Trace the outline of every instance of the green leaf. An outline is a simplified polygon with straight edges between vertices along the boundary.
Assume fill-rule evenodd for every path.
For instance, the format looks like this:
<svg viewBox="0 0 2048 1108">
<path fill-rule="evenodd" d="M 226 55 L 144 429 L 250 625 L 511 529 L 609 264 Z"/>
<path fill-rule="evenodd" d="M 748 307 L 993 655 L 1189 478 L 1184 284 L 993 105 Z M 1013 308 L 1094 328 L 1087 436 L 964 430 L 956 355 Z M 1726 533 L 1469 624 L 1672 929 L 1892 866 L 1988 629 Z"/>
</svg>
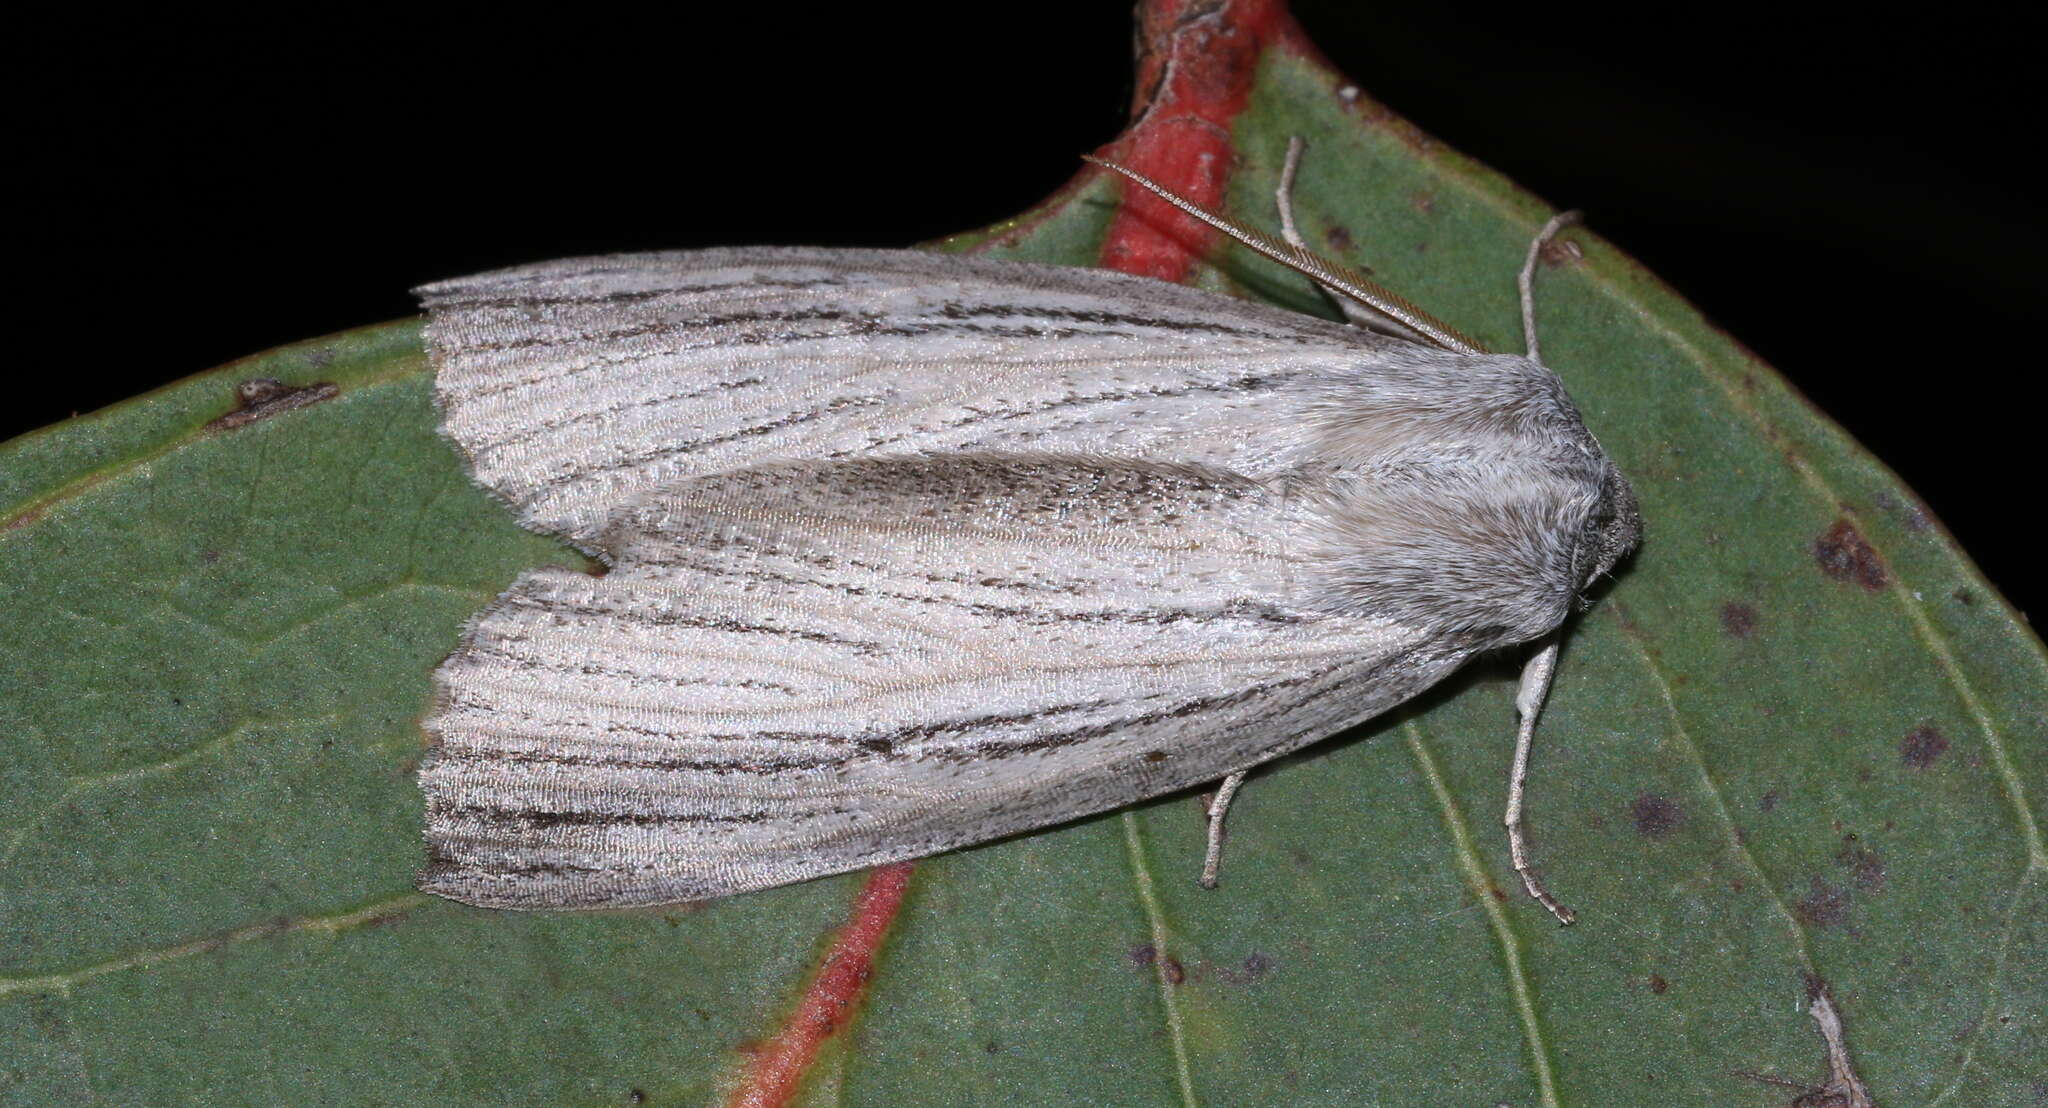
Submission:
<svg viewBox="0 0 2048 1108">
<path fill-rule="evenodd" d="M 1561 930 L 1515 884 L 1500 831 L 1515 659 L 1475 666 L 1407 711 L 1257 773 L 1234 808 L 1222 890 L 1198 890 L 1202 810 L 1188 795 L 920 863 L 856 1012 L 807 1071 L 806 1097 L 848 1103 L 1782 1104 L 1796 1093 L 1744 1074 L 1823 1084 L 1830 1071 L 1808 994 L 1825 986 L 1856 1072 L 1881 1104 L 2011 1105 L 2038 1094 L 2048 996 L 2047 667 L 2042 648 L 1896 478 L 1656 280 L 1587 233 L 1538 277 L 1544 351 L 1642 496 L 1647 545 L 1573 631 L 1541 733 L 1530 801 L 1539 865 L 1582 922 Z M 472 615 L 523 568 L 577 556 L 514 525 L 440 442 L 414 321 L 289 346 L 0 447 L 0 809 L 0 1099 L 12 1102 L 318 1102 L 703 1103 L 724 1093 L 789 1014 L 863 881 L 859 874 L 654 914 L 580 915 L 484 912 L 413 893 L 421 806 L 413 779 L 430 672 Z M 1506 181 L 1428 141 L 1283 40 L 1260 52 L 1231 135 L 1230 209 L 1264 226 L 1287 135 L 1310 140 L 1296 199 L 1308 238 L 1498 348 L 1519 348 L 1512 273 L 1544 209 Z M 943 247 L 1087 265 L 1097 257 L 1120 190 L 1095 177 L 1019 219 Z M 1328 314 L 1308 285 L 1240 253 L 1219 251 L 1196 279 Z M 214 425 L 249 378 L 332 384 L 336 394 L 233 427 Z"/>
</svg>

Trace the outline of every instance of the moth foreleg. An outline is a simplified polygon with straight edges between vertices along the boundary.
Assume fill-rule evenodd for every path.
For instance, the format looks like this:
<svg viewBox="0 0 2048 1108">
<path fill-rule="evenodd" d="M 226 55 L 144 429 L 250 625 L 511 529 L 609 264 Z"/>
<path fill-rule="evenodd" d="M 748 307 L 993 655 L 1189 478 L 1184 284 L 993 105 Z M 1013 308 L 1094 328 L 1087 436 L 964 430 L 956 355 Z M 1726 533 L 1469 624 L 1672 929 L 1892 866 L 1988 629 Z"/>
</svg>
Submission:
<svg viewBox="0 0 2048 1108">
<path fill-rule="evenodd" d="M 1225 815 L 1234 795 L 1245 779 L 1248 771 L 1241 770 L 1231 774 L 1222 781 L 1207 810 L 1207 848 L 1200 880 L 1201 887 L 1213 889 L 1219 884 L 1217 878 L 1223 844 Z"/>
<path fill-rule="evenodd" d="M 1415 341 L 1428 341 L 1414 330 L 1371 306 L 1326 285 L 1319 285 L 1323 292 L 1343 313 L 1348 322 L 1366 329 Z M 1300 231 L 1292 210 L 1291 199 L 1295 178 L 1305 146 L 1304 140 L 1294 135 L 1290 140 L 1275 195 L 1284 241 L 1300 250 L 1311 251 Z"/>
<path fill-rule="evenodd" d="M 1556 900 L 1541 883 L 1530 863 L 1523 820 L 1524 794 L 1535 725 L 1552 679 L 1558 652 L 1558 641 L 1553 637 L 1525 664 L 1516 699 L 1519 722 L 1517 742 L 1511 770 L 1509 794 L 1504 820 L 1508 834 L 1512 863 L 1530 895 L 1546 907 L 1562 924 L 1569 925 L 1575 920 L 1574 913 Z"/>
</svg>

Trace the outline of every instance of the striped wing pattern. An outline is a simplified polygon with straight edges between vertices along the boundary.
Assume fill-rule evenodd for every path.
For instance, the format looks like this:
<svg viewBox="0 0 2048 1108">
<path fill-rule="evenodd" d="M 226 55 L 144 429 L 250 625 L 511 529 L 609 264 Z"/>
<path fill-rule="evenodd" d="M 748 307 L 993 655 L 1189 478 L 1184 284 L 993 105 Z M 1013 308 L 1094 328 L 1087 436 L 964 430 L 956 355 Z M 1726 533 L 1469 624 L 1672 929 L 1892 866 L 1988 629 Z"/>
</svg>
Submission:
<svg viewBox="0 0 2048 1108">
<path fill-rule="evenodd" d="M 750 250 L 584 260 L 484 276 L 425 289 L 445 433 L 530 527 L 564 535 L 611 563 L 603 577 L 554 568 L 526 573 L 480 617 L 438 673 L 433 753 L 422 771 L 430 859 L 421 887 L 468 903 L 515 908 L 620 907 L 701 899 L 921 855 L 1071 818 L 1224 776 L 1367 718 L 1441 678 L 1472 648 L 1386 620 L 1334 613 L 1311 599 L 1316 526 L 1304 395 L 1387 339 L 1166 284 L 1098 272 L 875 251 Z"/>
<path fill-rule="evenodd" d="M 1392 341 L 1357 329 L 1156 281 L 1096 270 L 945 257 L 910 251 L 839 251 L 798 248 L 701 251 L 563 261 L 427 286 L 422 292 L 445 434 L 467 456 L 477 482 L 501 494 L 532 528 L 588 544 L 616 507 L 677 480 L 770 461 L 939 452 L 1085 453 L 1206 463 L 1258 476 L 1303 444 L 1288 418 L 1300 380 L 1367 359 Z"/>
</svg>

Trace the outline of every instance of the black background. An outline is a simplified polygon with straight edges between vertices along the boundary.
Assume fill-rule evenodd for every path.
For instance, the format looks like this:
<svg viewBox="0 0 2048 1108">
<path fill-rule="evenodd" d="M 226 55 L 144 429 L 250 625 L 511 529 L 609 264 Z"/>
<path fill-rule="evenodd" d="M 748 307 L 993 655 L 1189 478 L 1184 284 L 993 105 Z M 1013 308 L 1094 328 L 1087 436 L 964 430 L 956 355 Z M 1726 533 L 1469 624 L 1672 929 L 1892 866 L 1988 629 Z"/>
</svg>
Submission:
<svg viewBox="0 0 2048 1108">
<path fill-rule="evenodd" d="M 1130 93 L 1130 16 L 1112 0 L 1076 0 L 970 15 L 961 4 L 782 6 L 644 16 L 599 7 L 553 9 L 546 19 L 408 14 L 250 22 L 183 14 L 119 21 L 83 14 L 15 25 L 27 55 L 15 160 L 25 343 L 0 418 L 0 440 L 270 346 L 413 313 L 408 287 L 425 280 L 564 254 L 729 243 L 907 244 L 1015 214 L 1070 177 L 1077 156 L 1118 131 Z M 1790 6 L 1697 8 L 1684 27 L 1534 9 L 1519 17 L 1298 0 L 1310 36 L 1370 95 L 1554 203 L 1572 206 L 1775 366 L 1903 476 L 2017 605 L 2039 609 L 2039 303 L 2048 227 L 2027 161 L 2040 141 L 2042 102 L 2032 73 L 2041 26 L 1960 7 L 1924 10 L 1914 23 Z"/>
</svg>

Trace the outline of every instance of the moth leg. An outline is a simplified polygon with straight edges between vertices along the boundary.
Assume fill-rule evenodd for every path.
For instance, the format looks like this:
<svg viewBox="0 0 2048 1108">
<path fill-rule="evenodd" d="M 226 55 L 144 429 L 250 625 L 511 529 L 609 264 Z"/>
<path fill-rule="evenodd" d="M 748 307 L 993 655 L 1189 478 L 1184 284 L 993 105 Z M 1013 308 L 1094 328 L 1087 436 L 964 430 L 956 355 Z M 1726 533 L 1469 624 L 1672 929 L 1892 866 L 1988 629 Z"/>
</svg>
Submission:
<svg viewBox="0 0 2048 1108">
<path fill-rule="evenodd" d="M 1244 781 L 1248 771 L 1241 770 L 1231 774 L 1223 780 L 1208 807 L 1207 849 L 1200 880 L 1201 887 L 1212 889 L 1218 886 L 1217 878 L 1224 838 L 1225 815 L 1235 793 Z"/>
<path fill-rule="evenodd" d="M 1530 862 L 1523 822 L 1524 797 L 1529 760 L 1537 718 L 1550 686 L 1558 653 L 1558 640 L 1554 637 L 1526 662 L 1515 701 L 1519 718 L 1518 737 L 1512 765 L 1508 800 L 1504 821 L 1508 834 L 1513 867 L 1521 877 L 1528 893 L 1545 907 L 1564 925 L 1572 924 L 1576 915 L 1552 896 L 1537 877 Z"/>
<path fill-rule="evenodd" d="M 1374 331 L 1420 342 L 1428 341 L 1413 329 L 1370 306 L 1327 285 L 1318 284 L 1325 296 L 1341 310 L 1349 323 Z M 1300 136 L 1292 136 L 1289 142 L 1276 195 L 1283 240 L 1300 251 L 1311 251 L 1296 223 L 1291 204 L 1294 181 L 1305 145 Z"/>
<path fill-rule="evenodd" d="M 1527 358 L 1541 365 L 1540 351 L 1535 324 L 1533 298 L 1533 281 L 1535 268 L 1542 249 L 1549 244 L 1562 229 L 1580 221 L 1582 213 L 1575 210 L 1559 213 L 1551 218 L 1532 240 L 1517 282 Z"/>
</svg>

